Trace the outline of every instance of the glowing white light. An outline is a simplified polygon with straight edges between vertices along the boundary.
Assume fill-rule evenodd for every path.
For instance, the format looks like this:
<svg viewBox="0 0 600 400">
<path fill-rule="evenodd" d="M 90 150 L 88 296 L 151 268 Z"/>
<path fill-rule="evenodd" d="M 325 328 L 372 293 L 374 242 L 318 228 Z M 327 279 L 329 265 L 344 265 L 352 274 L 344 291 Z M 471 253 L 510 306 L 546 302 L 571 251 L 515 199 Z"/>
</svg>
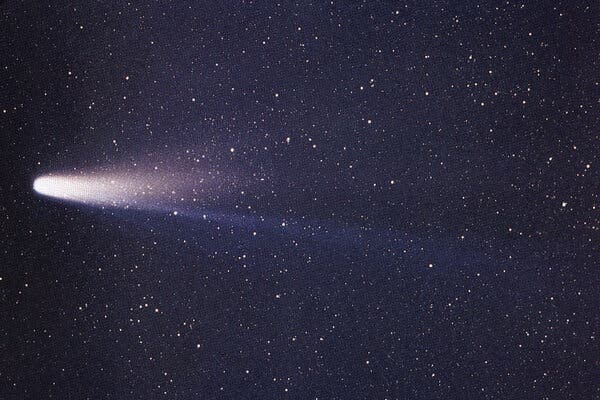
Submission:
<svg viewBox="0 0 600 400">
<path fill-rule="evenodd" d="M 157 171 L 144 171 L 138 172 L 122 171 L 116 172 L 92 172 L 84 174 L 55 174 L 41 176 L 34 180 L 33 185 L 34 191 L 41 195 L 57 199 L 92 205 L 155 210 L 168 210 L 176 216 L 181 210 L 174 211 L 184 200 L 194 198 L 206 193 L 211 188 L 204 176 L 179 174 Z"/>
<path fill-rule="evenodd" d="M 78 185 L 72 178 L 64 177 L 57 177 L 48 176 L 37 178 L 34 182 L 33 187 L 36 192 L 46 196 L 58 198 L 82 198 L 86 196 L 81 185 Z"/>
<path fill-rule="evenodd" d="M 125 180 L 108 177 L 91 177 L 68 175 L 61 176 L 43 176 L 35 179 L 33 187 L 36 192 L 45 196 L 78 202 L 103 205 L 128 205 L 135 204 L 138 197 L 144 193 L 142 189 Z"/>
</svg>

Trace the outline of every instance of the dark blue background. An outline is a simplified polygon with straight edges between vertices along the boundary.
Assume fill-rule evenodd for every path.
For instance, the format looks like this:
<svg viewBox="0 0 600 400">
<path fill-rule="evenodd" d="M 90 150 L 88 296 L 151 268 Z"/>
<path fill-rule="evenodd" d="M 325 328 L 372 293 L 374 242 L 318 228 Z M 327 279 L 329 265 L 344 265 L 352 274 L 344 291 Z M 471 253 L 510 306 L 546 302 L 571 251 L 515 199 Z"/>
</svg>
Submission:
<svg viewBox="0 0 600 400">
<path fill-rule="evenodd" d="M 593 398 L 600 395 L 598 387 L 599 188 L 599 6 L 597 2 L 354 2 L 80 2 L 8 2 L 0 5 L 0 135 L 0 234 L 0 398 L 117 399 L 182 398 L 412 399 Z M 249 213 L 251 218 L 242 224 L 164 213 L 95 208 L 52 201 L 31 193 L 34 177 L 55 171 L 109 170 L 133 163 L 162 168 L 173 164 L 191 174 L 211 168 L 236 181 L 210 202 L 211 213 Z"/>
</svg>

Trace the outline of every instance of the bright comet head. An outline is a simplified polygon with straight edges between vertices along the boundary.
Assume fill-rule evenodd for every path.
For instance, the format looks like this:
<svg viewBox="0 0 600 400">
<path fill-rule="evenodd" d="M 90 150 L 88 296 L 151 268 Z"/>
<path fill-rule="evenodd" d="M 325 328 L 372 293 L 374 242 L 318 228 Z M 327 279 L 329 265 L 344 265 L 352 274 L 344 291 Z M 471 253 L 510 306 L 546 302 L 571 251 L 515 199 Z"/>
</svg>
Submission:
<svg viewBox="0 0 600 400">
<path fill-rule="evenodd" d="M 132 172 L 126 171 L 55 174 L 39 176 L 33 181 L 33 190 L 40 195 L 62 200 L 90 205 L 155 210 L 171 210 L 175 207 L 179 207 L 184 200 L 195 198 L 203 193 L 207 182 L 201 177 L 191 177 L 184 174 L 167 173 L 152 171 Z"/>
<path fill-rule="evenodd" d="M 145 197 L 151 202 L 156 203 L 159 199 L 150 195 L 150 187 L 153 182 L 146 182 L 118 175 L 48 175 L 39 177 L 34 181 L 33 188 L 38 194 L 58 199 L 93 205 L 118 206 L 130 207 L 137 206 L 139 201 Z"/>
<path fill-rule="evenodd" d="M 33 184 L 33 188 L 36 192 L 45 196 L 62 199 L 75 201 L 86 202 L 98 197 L 102 188 L 102 183 L 89 179 L 85 179 L 80 176 L 44 176 L 36 178 Z"/>
<path fill-rule="evenodd" d="M 33 184 L 33 188 L 37 193 L 48 196 L 55 197 L 61 197 L 60 194 L 64 192 L 65 188 L 60 186 L 65 186 L 64 181 L 61 185 L 61 180 L 56 178 L 50 177 L 40 177 L 35 180 Z"/>
</svg>

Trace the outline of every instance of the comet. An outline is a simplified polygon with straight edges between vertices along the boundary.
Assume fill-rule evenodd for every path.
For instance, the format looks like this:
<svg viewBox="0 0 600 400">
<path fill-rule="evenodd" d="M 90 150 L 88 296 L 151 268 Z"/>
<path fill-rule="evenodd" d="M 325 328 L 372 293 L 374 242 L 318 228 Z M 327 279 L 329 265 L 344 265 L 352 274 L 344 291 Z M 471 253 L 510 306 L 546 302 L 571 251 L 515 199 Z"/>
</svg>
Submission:
<svg viewBox="0 0 600 400">
<path fill-rule="evenodd" d="M 326 242 L 347 242 L 349 238 L 361 237 L 361 233 L 356 227 L 340 226 L 322 221 L 298 220 L 282 217 L 264 215 L 253 210 L 242 213 L 237 209 L 227 209 L 222 203 L 225 197 L 235 196 L 235 185 L 222 174 L 207 173 L 203 177 L 197 171 L 193 174 L 159 172 L 146 170 L 134 172 L 126 170 L 108 172 L 104 171 L 80 173 L 52 174 L 38 176 L 33 183 L 33 189 L 38 195 L 60 201 L 103 208 L 116 208 L 164 213 L 183 218 L 206 221 L 224 226 L 241 228 L 245 230 L 261 229 L 291 235 L 298 238 L 303 237 Z"/>
</svg>

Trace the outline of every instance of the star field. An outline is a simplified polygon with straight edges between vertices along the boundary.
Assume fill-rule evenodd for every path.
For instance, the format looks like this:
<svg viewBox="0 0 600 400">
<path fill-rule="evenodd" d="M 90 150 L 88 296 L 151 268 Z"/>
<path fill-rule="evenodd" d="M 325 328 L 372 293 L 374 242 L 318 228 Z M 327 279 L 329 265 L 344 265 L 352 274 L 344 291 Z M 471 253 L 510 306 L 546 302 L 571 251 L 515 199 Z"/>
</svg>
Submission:
<svg viewBox="0 0 600 400">
<path fill-rule="evenodd" d="M 191 2 L 6 2 L 0 6 L 0 128 L 2 144 L 0 198 L 0 399 L 517 399 L 599 399 L 600 177 L 600 5 L 596 2 L 468 1 Z"/>
</svg>

